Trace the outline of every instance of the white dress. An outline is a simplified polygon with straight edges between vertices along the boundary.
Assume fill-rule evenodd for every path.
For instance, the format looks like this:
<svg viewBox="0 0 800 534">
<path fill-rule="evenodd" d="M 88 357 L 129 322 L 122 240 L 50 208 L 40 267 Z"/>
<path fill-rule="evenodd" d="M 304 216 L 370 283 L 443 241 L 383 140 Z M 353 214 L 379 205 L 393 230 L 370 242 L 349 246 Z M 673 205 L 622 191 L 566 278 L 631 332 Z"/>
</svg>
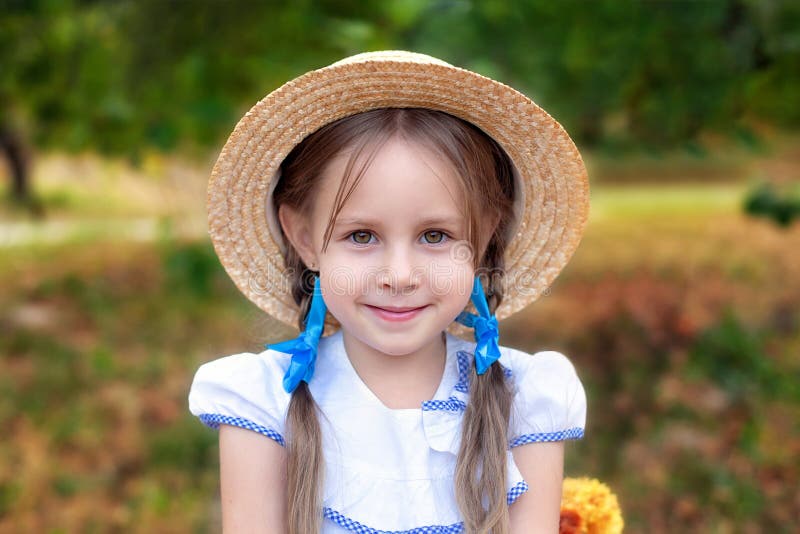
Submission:
<svg viewBox="0 0 800 534">
<path fill-rule="evenodd" d="M 361 533 L 445 534 L 462 532 L 462 525 L 454 494 L 454 470 L 460 439 L 460 423 L 468 398 L 468 372 L 473 364 L 475 344 L 446 332 L 447 359 L 444 374 L 433 399 L 422 402 L 420 408 L 392 409 L 385 406 L 360 379 L 346 356 L 341 330 L 320 339 L 315 371 L 309 387 L 324 416 L 320 418 L 326 468 L 323 492 L 323 534 L 356 532 Z M 509 505 L 529 488 L 514 463 L 511 448 L 527 443 L 583 438 L 586 415 L 586 395 L 572 362 L 559 351 L 543 351 L 532 354 L 502 346 L 500 361 L 515 388 L 509 430 L 507 498 Z M 281 385 L 291 356 L 268 349 L 258 354 L 242 353 L 219 358 L 198 367 L 189 395 L 189 410 L 211 429 L 227 423 L 252 430 L 284 445 L 285 416 L 290 398 Z"/>
</svg>

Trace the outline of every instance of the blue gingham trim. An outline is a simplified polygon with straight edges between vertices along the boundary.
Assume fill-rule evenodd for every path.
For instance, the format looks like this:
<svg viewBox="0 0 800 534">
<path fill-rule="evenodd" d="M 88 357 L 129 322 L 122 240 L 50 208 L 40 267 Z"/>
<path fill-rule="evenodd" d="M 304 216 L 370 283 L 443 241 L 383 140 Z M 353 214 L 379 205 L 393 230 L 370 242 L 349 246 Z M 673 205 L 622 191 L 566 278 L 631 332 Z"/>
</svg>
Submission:
<svg viewBox="0 0 800 534">
<path fill-rule="evenodd" d="M 507 493 L 507 503 L 509 506 L 515 502 L 519 496 L 526 492 L 530 488 L 523 479 L 510 489 Z"/>
<path fill-rule="evenodd" d="M 467 351 L 457 351 L 456 355 L 458 367 L 458 380 L 454 388 L 455 391 L 462 393 L 467 394 L 469 390 L 469 379 L 471 368 L 473 363 L 474 355 Z M 421 406 L 423 411 L 439 411 L 462 412 L 466 410 L 466 402 L 452 395 L 448 399 L 444 400 L 438 399 L 424 401 Z M 510 368 L 502 367 L 506 378 L 510 378 L 512 375 Z"/>
<path fill-rule="evenodd" d="M 469 389 L 469 377 L 474 357 L 474 355 L 466 351 L 459 351 L 456 353 L 458 365 L 459 378 L 457 383 L 454 388 L 457 391 L 464 393 L 468 393 Z M 512 375 L 512 371 L 501 364 L 506 378 L 510 378 Z"/>
<path fill-rule="evenodd" d="M 545 433 L 535 433 L 522 435 L 515 438 L 510 442 L 510 448 L 529 443 L 538 442 L 549 442 L 573 439 L 579 439 L 583 437 L 584 433 L 584 429 L 580 427 L 574 427 L 569 429 L 560 431 Z"/>
<path fill-rule="evenodd" d="M 281 445 L 285 447 L 285 442 L 281 434 L 273 430 L 243 418 L 235 417 L 219 414 L 206 413 L 198 416 L 201 421 L 207 426 L 211 428 L 218 429 L 220 424 L 226 424 L 252 430 L 273 439 Z"/>
<path fill-rule="evenodd" d="M 463 532 L 463 522 L 456 523 L 449 525 L 434 525 L 418 527 L 408 530 L 396 531 L 378 530 L 364 525 L 354 520 L 350 519 L 331 508 L 325 507 L 323 510 L 323 515 L 338 525 L 347 529 L 347 530 L 361 534 L 458 534 Z"/>
<path fill-rule="evenodd" d="M 451 395 L 447 400 L 431 400 L 422 402 L 422 411 L 442 411 L 463 412 L 466 408 L 466 403 Z"/>
<path fill-rule="evenodd" d="M 338 525 L 356 533 L 363 534 L 458 534 L 463 532 L 463 522 L 456 523 L 449 525 L 431 525 L 400 531 L 395 531 L 379 530 L 369 527 L 349 518 L 330 508 L 326 507 L 323 510 L 323 515 Z M 526 492 L 529 488 L 526 482 L 522 480 L 512 487 L 507 493 L 507 503 L 509 506 L 515 502 L 519 496 Z"/>
<path fill-rule="evenodd" d="M 459 378 L 455 388 L 458 391 L 464 393 L 468 393 L 469 383 L 469 374 L 471 367 L 471 354 L 465 351 L 458 351 L 456 354 L 457 358 Z"/>
</svg>

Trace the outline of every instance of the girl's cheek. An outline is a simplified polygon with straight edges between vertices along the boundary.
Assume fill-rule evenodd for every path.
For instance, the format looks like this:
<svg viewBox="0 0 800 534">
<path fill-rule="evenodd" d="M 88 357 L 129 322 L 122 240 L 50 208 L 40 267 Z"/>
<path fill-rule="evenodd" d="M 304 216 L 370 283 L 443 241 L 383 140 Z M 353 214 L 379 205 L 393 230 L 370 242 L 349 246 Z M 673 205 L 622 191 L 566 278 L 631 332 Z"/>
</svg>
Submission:
<svg viewBox="0 0 800 534">
<path fill-rule="evenodd" d="M 334 265 L 324 275 L 327 280 L 326 285 L 328 289 L 332 294 L 340 296 L 350 295 L 354 295 L 357 289 L 352 269 L 347 266 L 338 265 Z"/>
<path fill-rule="evenodd" d="M 471 264 L 446 260 L 429 263 L 428 274 L 428 284 L 433 292 L 439 295 L 470 294 L 473 283 L 474 271 Z"/>
<path fill-rule="evenodd" d="M 374 282 L 375 276 L 373 264 L 362 256 L 354 255 L 338 252 L 326 254 L 322 275 L 327 281 L 327 285 L 339 295 L 354 295 Z"/>
</svg>

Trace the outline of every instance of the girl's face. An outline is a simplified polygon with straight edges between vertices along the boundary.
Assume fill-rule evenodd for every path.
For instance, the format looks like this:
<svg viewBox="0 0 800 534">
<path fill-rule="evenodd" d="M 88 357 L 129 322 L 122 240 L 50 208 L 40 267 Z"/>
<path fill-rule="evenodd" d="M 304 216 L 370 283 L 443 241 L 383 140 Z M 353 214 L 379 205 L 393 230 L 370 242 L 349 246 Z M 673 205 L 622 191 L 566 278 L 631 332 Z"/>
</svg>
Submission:
<svg viewBox="0 0 800 534">
<path fill-rule="evenodd" d="M 441 343 L 441 334 L 468 303 L 474 275 L 471 253 L 466 241 L 467 221 L 460 209 L 462 198 L 459 183 L 449 164 L 417 144 L 393 137 L 379 151 L 337 217 L 327 249 L 322 252 L 323 238 L 349 154 L 337 156 L 324 170 L 310 220 L 304 220 L 304 230 L 294 235 L 293 241 L 306 264 L 317 264 L 324 299 L 329 310 L 342 326 L 344 332 L 383 354 L 398 355 L 410 354 L 432 343 Z"/>
</svg>

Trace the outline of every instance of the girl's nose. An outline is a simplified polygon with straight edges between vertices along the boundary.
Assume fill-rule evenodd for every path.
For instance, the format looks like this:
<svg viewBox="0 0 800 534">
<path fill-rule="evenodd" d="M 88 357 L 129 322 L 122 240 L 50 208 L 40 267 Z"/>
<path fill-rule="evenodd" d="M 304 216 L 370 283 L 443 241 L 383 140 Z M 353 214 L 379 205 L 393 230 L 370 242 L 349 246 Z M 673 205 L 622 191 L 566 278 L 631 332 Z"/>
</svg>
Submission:
<svg viewBox="0 0 800 534">
<path fill-rule="evenodd" d="M 381 285 L 383 287 L 397 291 L 407 291 L 415 289 L 419 284 L 421 275 L 418 262 L 413 251 L 406 247 L 399 246 L 388 249 L 383 263 Z"/>
</svg>

